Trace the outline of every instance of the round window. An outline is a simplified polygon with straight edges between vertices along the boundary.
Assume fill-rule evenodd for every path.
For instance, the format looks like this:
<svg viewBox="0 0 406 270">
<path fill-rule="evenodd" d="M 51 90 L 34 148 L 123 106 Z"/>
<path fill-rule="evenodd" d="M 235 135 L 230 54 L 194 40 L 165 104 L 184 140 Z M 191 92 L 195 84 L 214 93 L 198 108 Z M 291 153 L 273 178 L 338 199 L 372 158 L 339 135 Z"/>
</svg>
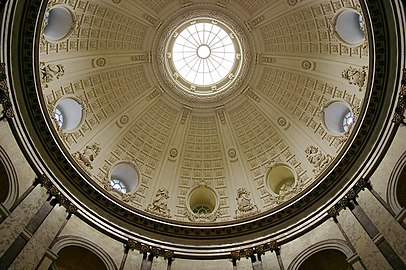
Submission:
<svg viewBox="0 0 406 270">
<path fill-rule="evenodd" d="M 45 23 L 44 34 L 47 40 L 51 41 L 60 41 L 63 39 L 68 37 L 74 27 L 74 16 L 72 12 L 67 8 L 63 6 L 55 6 L 45 13 Z"/>
<path fill-rule="evenodd" d="M 241 68 L 241 53 L 242 49 L 237 37 L 229 27 L 223 23 L 215 20 L 205 18 L 201 18 L 184 23 L 176 29 L 168 43 L 166 51 L 167 55 L 167 66 L 168 70 L 176 84 L 184 89 L 196 94 L 208 94 L 214 92 L 218 92 L 223 90 L 234 81 Z"/>
<path fill-rule="evenodd" d="M 59 127 L 63 129 L 64 131 L 69 132 L 74 130 L 78 128 L 82 121 L 84 113 L 84 110 L 80 102 L 73 98 L 62 98 L 57 104 L 57 106 L 55 107 L 53 116 Z"/>
</svg>

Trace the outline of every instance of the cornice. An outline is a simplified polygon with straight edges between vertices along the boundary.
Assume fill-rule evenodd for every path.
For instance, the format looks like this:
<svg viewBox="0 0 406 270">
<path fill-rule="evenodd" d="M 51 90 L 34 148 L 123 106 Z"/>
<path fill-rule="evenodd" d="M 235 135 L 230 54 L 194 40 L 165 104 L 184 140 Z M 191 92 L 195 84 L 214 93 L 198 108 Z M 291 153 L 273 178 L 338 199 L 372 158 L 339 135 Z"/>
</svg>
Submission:
<svg viewBox="0 0 406 270">
<path fill-rule="evenodd" d="M 285 205 L 268 212 L 252 220 L 246 220 L 224 224 L 194 226 L 186 223 L 165 221 L 137 211 L 132 211 L 114 202 L 98 191 L 87 180 L 83 178 L 67 159 L 56 143 L 43 116 L 43 106 L 38 98 L 38 90 L 35 85 L 40 85 L 33 69 L 38 70 L 38 57 L 32 52 L 37 53 L 38 41 L 34 39 L 38 15 L 47 2 L 39 0 L 27 0 L 21 7 L 25 15 L 19 18 L 21 25 L 18 48 L 7 53 L 19 60 L 19 66 L 14 67 L 13 80 L 20 80 L 22 89 L 10 89 L 17 92 L 13 95 L 21 97 L 25 101 L 18 106 L 25 106 L 29 113 L 13 110 L 25 121 L 29 121 L 35 129 L 23 134 L 16 132 L 16 136 L 21 140 L 43 142 L 37 146 L 39 154 L 33 158 L 38 159 L 46 157 L 46 162 L 52 162 L 52 170 L 58 170 L 58 175 L 63 175 L 63 179 L 48 177 L 51 173 L 47 172 L 40 182 L 45 186 L 50 194 L 57 197 L 62 205 L 71 209 L 96 206 L 104 211 L 98 214 L 120 220 L 124 230 L 115 234 L 122 234 L 121 239 L 128 239 L 127 235 L 133 231 L 132 237 L 134 242 L 128 243 L 129 248 L 143 250 L 166 257 L 165 252 L 176 252 L 176 248 L 183 249 L 190 243 L 197 239 L 204 245 L 216 240 L 231 241 L 240 245 L 237 239 L 250 239 L 249 244 L 240 244 L 246 246 L 251 245 L 246 252 L 234 247 L 229 256 L 237 258 L 251 253 L 251 248 L 258 253 L 274 250 L 274 242 L 264 241 L 272 244 L 256 243 L 257 236 L 273 230 L 273 237 L 277 236 L 276 228 L 280 228 L 281 224 L 289 224 L 296 216 L 311 212 L 316 206 L 329 200 L 324 195 L 333 190 L 337 191 L 335 197 L 344 199 L 332 208 L 324 207 L 321 211 L 328 212 L 330 216 L 345 206 L 345 201 L 355 196 L 365 185 L 354 180 L 360 178 L 358 168 L 363 167 L 367 172 L 380 157 L 371 157 L 368 153 L 380 143 L 373 141 L 386 129 L 386 136 L 392 136 L 396 130 L 389 124 L 389 115 L 384 122 L 376 120 L 384 115 L 383 108 L 390 109 L 392 105 L 384 98 L 396 91 L 389 86 L 395 84 L 388 70 L 390 57 L 394 49 L 387 44 L 388 25 L 385 19 L 385 13 L 379 0 L 368 1 L 367 8 L 371 18 L 369 28 L 373 36 L 370 40 L 371 51 L 375 52 L 373 64 L 375 68 L 371 71 L 373 80 L 368 82 L 368 105 L 363 109 L 362 120 L 348 143 L 348 148 L 345 154 L 334 167 L 317 185 L 310 187 L 306 194 Z M 178 239 L 179 243 L 173 242 L 171 248 L 159 247 L 158 251 L 151 245 L 145 245 L 137 238 L 143 232 L 147 232 L 158 240 L 164 235 L 170 239 Z M 72 200 L 61 193 L 60 188 L 65 183 L 74 186 L 76 190 L 69 190 L 69 196 L 75 197 L 78 193 L 90 201 L 91 205 L 76 205 L 81 203 L 77 200 Z M 220 243 L 208 249 L 212 256 L 224 249 Z M 101 230 L 109 230 L 101 224 L 93 224 Z M 343 194 L 344 187 L 352 189 L 351 193 Z M 25 125 L 22 121 L 14 121 L 13 125 Z M 185 254 L 200 256 L 192 250 Z M 11 104 L 20 102 L 18 98 Z M 316 219 L 312 225 L 321 221 Z M 365 160 L 359 159 L 366 156 Z M 295 237 L 294 232 L 291 237 Z"/>
</svg>

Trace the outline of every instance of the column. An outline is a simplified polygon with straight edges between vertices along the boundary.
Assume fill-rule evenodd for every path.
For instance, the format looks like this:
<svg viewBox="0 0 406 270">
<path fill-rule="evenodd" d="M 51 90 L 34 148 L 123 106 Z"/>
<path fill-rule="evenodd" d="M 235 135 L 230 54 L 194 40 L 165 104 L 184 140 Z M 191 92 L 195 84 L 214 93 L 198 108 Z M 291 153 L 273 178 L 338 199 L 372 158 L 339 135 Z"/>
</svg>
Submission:
<svg viewBox="0 0 406 270">
<path fill-rule="evenodd" d="M 283 263 L 280 252 L 280 248 L 279 247 L 275 249 L 275 252 L 279 266 L 280 270 L 284 270 L 285 269 Z"/>
<path fill-rule="evenodd" d="M 370 233 L 376 233 L 370 237 L 382 238 L 383 240 L 378 247 L 394 268 L 395 263 L 405 268 L 406 258 L 406 252 L 405 248 L 406 238 L 405 230 L 395 219 L 379 202 L 370 192 L 361 192 L 357 201 L 358 205 L 355 205 L 359 218 L 361 218 L 366 226 L 370 227 L 374 226 L 377 230 Z"/>
<path fill-rule="evenodd" d="M 353 253 L 353 255 L 348 258 L 347 257 L 347 262 L 352 266 L 354 270 L 367 270 L 361 259 L 357 253 L 355 249 L 350 240 L 335 216 L 333 216 L 333 219 L 335 223 L 345 239 L 346 242 L 348 246 L 349 246 Z"/>
<path fill-rule="evenodd" d="M 252 265 L 252 269 L 255 270 L 263 270 L 263 267 L 261 259 L 261 254 L 254 254 L 250 256 Z"/>
<path fill-rule="evenodd" d="M 366 269 L 391 269 L 391 267 L 388 263 L 385 258 L 381 253 L 372 240 L 360 224 L 355 217 L 350 211 L 344 210 L 346 211 L 341 211 L 337 217 L 338 222 L 341 226 L 345 234 L 362 260 L 364 264 Z"/>
<path fill-rule="evenodd" d="M 154 256 L 152 253 L 145 252 L 144 254 L 143 252 L 143 258 L 140 270 L 151 270 L 152 266 L 152 264 Z"/>
<path fill-rule="evenodd" d="M 37 267 L 37 270 L 48 270 L 50 266 L 58 257 L 58 255 L 56 254 L 51 250 L 57 239 L 65 227 L 67 223 L 70 219 L 72 213 L 69 213 L 63 223 L 54 237 L 51 243 L 48 247 L 39 264 Z"/>
<path fill-rule="evenodd" d="M 66 218 L 67 214 L 65 208 L 58 206 L 54 207 L 47 213 L 46 218 L 42 218 L 42 222 L 37 225 L 37 229 L 32 235 L 28 241 L 24 248 L 18 255 L 11 265 L 11 268 L 16 269 L 35 269 L 38 264 L 47 250 L 50 244 L 59 230 L 63 224 Z"/>
<path fill-rule="evenodd" d="M 27 196 L 10 214 L 0 225 L 0 256 L 3 256 L 6 251 L 12 244 L 19 237 L 23 230 L 29 223 L 44 204 L 47 198 L 46 190 L 38 186 L 37 185 Z M 23 239 L 19 239 L 18 241 L 23 241 Z"/>
</svg>

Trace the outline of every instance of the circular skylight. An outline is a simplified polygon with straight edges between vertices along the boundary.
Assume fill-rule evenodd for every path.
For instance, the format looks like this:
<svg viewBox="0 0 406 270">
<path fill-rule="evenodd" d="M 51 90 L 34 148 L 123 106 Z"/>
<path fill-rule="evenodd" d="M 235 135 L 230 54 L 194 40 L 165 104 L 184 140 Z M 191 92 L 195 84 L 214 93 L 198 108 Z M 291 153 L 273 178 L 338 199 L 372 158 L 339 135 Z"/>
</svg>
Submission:
<svg viewBox="0 0 406 270">
<path fill-rule="evenodd" d="M 221 81 L 229 75 L 234 65 L 236 58 L 236 51 L 233 40 L 232 34 L 228 33 L 214 22 L 201 22 L 191 24 L 180 32 L 175 41 L 172 48 L 172 60 L 175 69 L 182 78 L 191 84 L 195 85 L 206 86 L 213 85 Z"/>
</svg>

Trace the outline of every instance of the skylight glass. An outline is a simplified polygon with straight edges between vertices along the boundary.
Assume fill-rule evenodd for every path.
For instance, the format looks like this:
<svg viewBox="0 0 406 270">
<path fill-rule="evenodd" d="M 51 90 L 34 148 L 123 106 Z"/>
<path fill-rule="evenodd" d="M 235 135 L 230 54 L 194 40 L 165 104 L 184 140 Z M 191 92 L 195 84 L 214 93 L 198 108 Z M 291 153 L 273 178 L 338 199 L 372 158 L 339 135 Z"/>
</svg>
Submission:
<svg viewBox="0 0 406 270">
<path fill-rule="evenodd" d="M 175 69 L 181 77 L 193 85 L 199 85 L 206 86 L 215 84 L 227 77 L 232 69 L 236 58 L 236 53 L 232 38 L 225 30 L 213 23 L 206 22 L 196 23 L 189 26 L 178 35 L 173 45 L 172 52 L 172 58 Z"/>
</svg>

